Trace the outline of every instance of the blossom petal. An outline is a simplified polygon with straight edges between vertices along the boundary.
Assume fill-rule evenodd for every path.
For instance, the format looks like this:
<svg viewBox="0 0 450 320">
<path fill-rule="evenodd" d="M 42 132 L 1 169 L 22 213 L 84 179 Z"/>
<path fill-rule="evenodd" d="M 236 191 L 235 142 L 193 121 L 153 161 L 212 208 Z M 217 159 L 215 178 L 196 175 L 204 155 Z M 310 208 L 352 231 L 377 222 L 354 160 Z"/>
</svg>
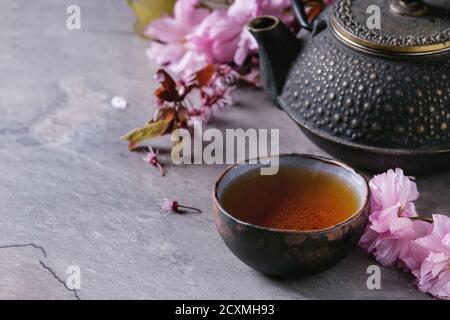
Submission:
<svg viewBox="0 0 450 320">
<path fill-rule="evenodd" d="M 181 27 L 177 21 L 172 18 L 168 16 L 161 17 L 163 18 L 155 20 L 149 24 L 145 32 L 146 35 L 152 38 L 160 41 L 166 43 L 176 42 L 181 40 L 184 36 L 186 31 Z"/>
<path fill-rule="evenodd" d="M 162 44 L 154 41 L 146 51 L 148 58 L 153 61 L 159 65 L 166 65 L 171 63 L 174 61 L 180 60 L 185 54 L 185 50 L 182 45 L 174 44 Z"/>
</svg>

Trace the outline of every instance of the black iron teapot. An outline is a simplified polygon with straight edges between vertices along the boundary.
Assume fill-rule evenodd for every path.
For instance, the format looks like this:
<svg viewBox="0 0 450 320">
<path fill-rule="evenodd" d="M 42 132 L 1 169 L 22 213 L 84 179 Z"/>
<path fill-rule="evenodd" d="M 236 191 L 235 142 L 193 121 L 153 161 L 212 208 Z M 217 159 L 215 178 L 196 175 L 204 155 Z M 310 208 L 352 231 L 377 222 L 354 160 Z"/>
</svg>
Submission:
<svg viewBox="0 0 450 320">
<path fill-rule="evenodd" d="M 293 1 L 293 9 L 303 30 L 297 38 L 278 18 L 270 16 L 259 17 L 250 22 L 248 28 L 259 43 L 263 85 L 272 100 L 288 113 L 313 142 L 329 153 L 356 167 L 376 171 L 399 167 L 411 172 L 420 172 L 450 169 L 450 0 L 430 0 L 425 2 L 418 0 L 335 0 L 333 8 L 326 9 L 320 17 L 309 23 L 301 0 Z M 378 9 L 381 25 L 379 30 L 369 23 L 369 19 L 376 19 Z"/>
</svg>

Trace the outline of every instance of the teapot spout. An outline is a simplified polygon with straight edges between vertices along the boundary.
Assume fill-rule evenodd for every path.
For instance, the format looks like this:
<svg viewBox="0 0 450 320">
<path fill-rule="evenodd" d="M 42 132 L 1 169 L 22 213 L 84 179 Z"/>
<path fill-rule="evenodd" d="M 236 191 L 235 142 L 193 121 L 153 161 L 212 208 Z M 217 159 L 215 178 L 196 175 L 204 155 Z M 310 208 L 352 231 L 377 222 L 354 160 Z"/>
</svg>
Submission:
<svg viewBox="0 0 450 320">
<path fill-rule="evenodd" d="M 300 42 L 295 36 L 278 18 L 271 16 L 262 16 L 254 19 L 248 25 L 248 30 L 258 42 L 260 58 L 260 67 L 262 79 L 262 85 L 272 101 L 277 104 L 277 98 L 281 93 L 283 88 L 289 71 L 300 50 Z"/>
</svg>

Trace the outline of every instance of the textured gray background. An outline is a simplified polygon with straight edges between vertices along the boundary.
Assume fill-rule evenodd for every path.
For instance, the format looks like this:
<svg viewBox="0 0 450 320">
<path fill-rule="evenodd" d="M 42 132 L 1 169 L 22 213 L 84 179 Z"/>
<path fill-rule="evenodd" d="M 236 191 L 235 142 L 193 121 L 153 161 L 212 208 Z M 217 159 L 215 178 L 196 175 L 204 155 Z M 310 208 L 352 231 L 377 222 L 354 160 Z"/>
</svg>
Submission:
<svg viewBox="0 0 450 320">
<path fill-rule="evenodd" d="M 167 177 L 159 177 L 157 171 L 126 150 L 126 144 L 118 139 L 124 133 L 143 122 L 152 114 L 153 68 L 146 59 L 144 52 L 146 44 L 130 32 L 134 18 L 122 0 L 17 0 L 0 2 L 0 283 L 0 298 L 101 299 L 119 298 L 148 299 L 170 298 L 293 299 L 344 298 L 355 299 L 426 299 L 430 297 L 416 291 L 409 275 L 393 269 L 382 268 L 382 289 L 371 291 L 366 288 L 366 268 L 374 262 L 357 248 L 341 263 L 329 270 L 308 278 L 295 280 L 275 280 L 259 274 L 237 260 L 223 244 L 213 224 L 210 206 L 211 185 L 224 166 L 170 166 L 167 155 L 161 159 L 166 163 Z M 271 106 L 261 92 L 247 89 L 236 93 L 237 104 L 215 124 L 220 128 L 279 128 L 281 132 L 281 151 L 323 154 L 308 141 L 286 115 Z M 422 194 L 418 209 L 425 214 L 450 212 L 450 173 L 419 178 L 418 183 Z M 172 197 L 202 209 L 204 214 L 172 215 L 164 220 L 158 210 L 158 202 L 165 197 Z M 82 31 L 70 31 L 65 28 L 66 7 L 74 2 L 82 7 Z M 71 292 L 64 287 L 67 266 L 80 265 L 82 290 Z M 108 104 L 113 95 L 122 95 L 131 105 L 125 110 L 115 110 Z M 157 141 L 158 146 L 170 146 L 168 137 Z"/>
</svg>

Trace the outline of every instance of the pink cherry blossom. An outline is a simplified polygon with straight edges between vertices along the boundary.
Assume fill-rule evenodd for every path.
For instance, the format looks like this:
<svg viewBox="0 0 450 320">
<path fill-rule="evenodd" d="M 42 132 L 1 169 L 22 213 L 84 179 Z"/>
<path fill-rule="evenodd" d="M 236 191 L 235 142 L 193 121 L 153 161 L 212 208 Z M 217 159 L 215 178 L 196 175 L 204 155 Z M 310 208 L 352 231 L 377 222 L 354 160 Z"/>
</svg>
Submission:
<svg viewBox="0 0 450 320">
<path fill-rule="evenodd" d="M 201 210 L 193 207 L 182 205 L 177 201 L 176 200 L 164 199 L 160 205 L 160 209 L 162 214 L 163 212 L 165 217 L 172 213 L 184 213 L 186 209 L 187 210 L 199 213 L 203 212 Z"/>
<path fill-rule="evenodd" d="M 197 106 L 190 108 L 189 112 L 190 116 L 188 123 L 189 126 L 193 126 L 194 122 L 199 121 L 204 123 L 208 123 L 212 118 L 213 116 L 213 112 L 211 108 L 207 106 Z"/>
<path fill-rule="evenodd" d="M 410 257 L 410 242 L 426 234 L 430 227 L 429 223 L 422 221 L 414 221 L 408 218 L 398 216 L 398 213 L 401 208 L 400 204 L 378 212 L 374 212 L 369 218 L 369 224 L 360 241 L 360 245 L 375 257 L 375 259 L 384 266 L 397 266 L 407 270 L 407 264 L 403 259 Z"/>
<path fill-rule="evenodd" d="M 235 0 L 228 10 L 222 9 L 214 10 L 198 27 L 188 38 L 191 48 L 197 52 L 205 55 L 207 63 L 229 63 L 233 61 L 240 66 L 244 63 L 249 54 L 257 49 L 256 42 L 247 30 L 246 25 L 249 21 L 258 16 L 263 15 L 272 15 L 283 18 L 287 21 L 293 19 L 292 15 L 286 15 L 286 9 L 290 4 L 290 0 Z"/>
<path fill-rule="evenodd" d="M 291 6 L 291 0 L 235 0 L 228 10 L 230 16 L 237 22 L 244 24 L 248 23 L 252 19 L 258 16 L 265 15 L 270 15 L 278 17 L 283 18 L 287 15 L 285 10 Z"/>
<path fill-rule="evenodd" d="M 406 177 L 401 169 L 389 170 L 385 173 L 374 176 L 369 183 L 371 194 L 371 198 L 369 222 L 363 235 L 360 240 L 360 245 L 370 253 L 384 266 L 397 266 L 406 269 L 410 268 L 410 242 L 425 235 L 428 231 L 430 227 L 429 223 L 422 221 L 414 221 L 409 218 L 418 216 L 413 202 L 419 197 L 415 181 L 412 178 Z"/>
<path fill-rule="evenodd" d="M 390 169 L 385 173 L 374 176 L 369 184 L 371 192 L 371 212 L 379 212 L 386 209 L 400 204 L 401 208 L 401 215 L 407 217 L 418 216 L 413 202 L 419 197 L 419 193 L 415 181 L 411 178 L 404 175 L 403 170 L 397 168 L 394 170 Z"/>
<path fill-rule="evenodd" d="M 158 149 L 155 153 L 150 145 L 149 147 L 149 151 L 144 153 L 143 160 L 144 161 L 149 163 L 155 167 L 157 167 L 159 170 L 162 177 L 163 175 L 164 177 L 165 173 L 158 158 L 159 152 L 159 150 Z"/>
<path fill-rule="evenodd" d="M 236 50 L 242 28 L 242 25 L 230 18 L 227 11 L 222 9 L 216 9 L 209 16 L 205 18 L 192 34 L 187 37 L 191 49 L 204 55 L 207 63 L 216 64 L 228 63 L 232 61 Z"/>
<path fill-rule="evenodd" d="M 450 300 L 450 260 L 449 256 L 442 253 L 430 253 L 429 255 L 422 264 L 419 271 L 415 274 L 418 280 L 417 286 L 420 291 L 429 293 L 438 298 Z"/>
<path fill-rule="evenodd" d="M 411 257 L 409 261 L 409 266 L 414 268 L 413 273 L 417 279 L 417 286 L 420 291 L 429 293 L 436 297 L 444 299 L 450 299 L 450 217 L 442 215 L 433 215 L 433 228 L 429 234 L 413 241 L 411 244 Z"/>
<path fill-rule="evenodd" d="M 424 218 L 416 217 L 417 215 L 413 201 L 417 199 L 419 195 L 415 182 L 410 178 L 404 176 L 402 170 L 396 169 L 374 177 L 369 184 L 371 192 L 371 213 L 369 217 L 369 222 L 363 235 L 360 240 L 360 245 L 370 253 L 384 266 L 396 266 L 412 272 L 416 277 L 417 286 L 420 291 L 429 293 L 436 297 L 444 299 L 450 299 L 450 217 L 442 215 L 433 215 L 433 223 L 419 220 Z"/>
<path fill-rule="evenodd" d="M 209 122 L 216 115 L 220 112 L 226 109 L 233 104 L 233 100 L 231 94 L 234 89 L 239 76 L 239 74 L 227 65 L 216 65 L 214 74 L 208 83 L 193 90 L 189 96 L 189 100 L 188 109 L 190 116 L 188 124 L 191 126 L 194 121 Z M 189 83 L 189 77 L 181 81 Z"/>
<path fill-rule="evenodd" d="M 160 207 L 162 214 L 163 212 L 165 216 L 169 215 L 169 214 L 177 211 L 179 206 L 179 204 L 178 202 L 174 200 L 164 199 L 161 204 Z"/>
<path fill-rule="evenodd" d="M 178 0 L 175 5 L 173 17 L 166 15 L 150 23 L 145 33 L 156 41 L 152 42 L 147 52 L 148 57 L 153 60 L 159 65 L 165 65 L 172 71 L 178 73 L 185 71 L 192 72 L 196 71 L 205 65 L 206 59 L 203 55 L 192 51 L 186 37 L 193 32 L 210 13 L 208 9 L 198 7 L 200 0 Z"/>
<path fill-rule="evenodd" d="M 199 7 L 199 0 L 178 0 L 175 6 L 173 17 L 166 15 L 159 19 L 153 21 L 148 27 L 146 34 L 154 39 L 147 52 L 148 57 L 159 65 L 165 65 L 171 71 L 177 73 L 191 74 L 209 64 L 218 64 L 235 62 L 240 66 L 244 63 L 249 55 L 257 50 L 257 45 L 254 39 L 246 30 L 246 24 L 252 19 L 260 15 L 272 15 L 282 18 L 285 22 L 294 20 L 292 14 L 286 14 L 286 9 L 290 4 L 290 0 L 237 0 L 227 9 L 210 10 Z"/>
</svg>

